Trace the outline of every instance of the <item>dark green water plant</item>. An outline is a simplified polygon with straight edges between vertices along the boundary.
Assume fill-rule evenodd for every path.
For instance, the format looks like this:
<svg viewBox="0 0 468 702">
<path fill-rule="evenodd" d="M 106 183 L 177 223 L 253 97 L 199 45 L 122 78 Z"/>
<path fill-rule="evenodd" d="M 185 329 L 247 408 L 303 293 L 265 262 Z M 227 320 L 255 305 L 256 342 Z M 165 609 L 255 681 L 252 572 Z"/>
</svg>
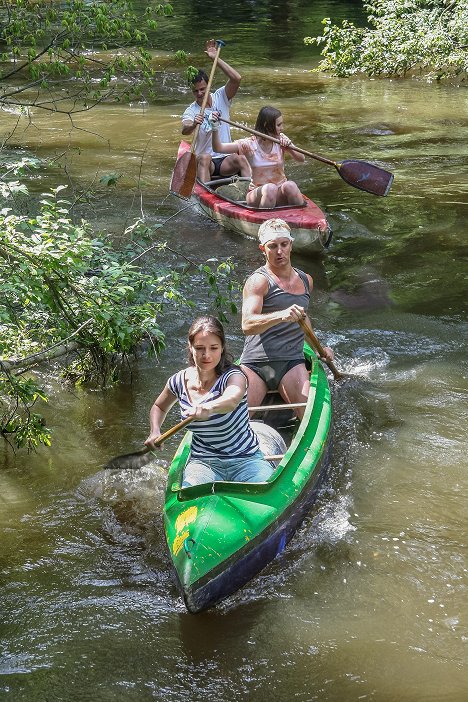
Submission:
<svg viewBox="0 0 468 702">
<path fill-rule="evenodd" d="M 322 60 L 317 69 L 341 76 L 363 73 L 369 76 L 390 76 L 401 77 L 421 75 L 434 80 L 451 79 L 466 80 L 468 73 L 468 3 L 464 0 L 370 0 L 363 5 L 368 14 L 368 27 L 358 27 L 348 20 L 344 20 L 341 25 L 334 25 L 329 17 L 323 20 L 323 34 L 318 37 L 305 37 L 305 43 L 322 46 Z"/>
</svg>

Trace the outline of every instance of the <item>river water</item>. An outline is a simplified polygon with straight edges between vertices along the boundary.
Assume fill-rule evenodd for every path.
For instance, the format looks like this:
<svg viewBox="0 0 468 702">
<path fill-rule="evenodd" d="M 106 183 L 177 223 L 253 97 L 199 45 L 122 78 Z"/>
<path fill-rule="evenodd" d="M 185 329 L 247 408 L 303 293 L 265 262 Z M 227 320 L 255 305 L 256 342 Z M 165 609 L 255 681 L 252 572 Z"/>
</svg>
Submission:
<svg viewBox="0 0 468 702">
<path fill-rule="evenodd" d="M 232 119 L 252 125 L 262 103 L 278 105 L 285 117 L 285 131 L 301 147 L 338 160 L 348 158 L 373 159 L 396 175 L 389 197 L 380 199 L 349 187 L 332 168 L 311 161 L 288 165 L 288 174 L 325 209 L 335 232 L 331 248 L 322 259 L 294 259 L 315 277 L 315 290 L 311 314 L 318 337 L 335 348 L 336 362 L 349 376 L 333 386 L 335 428 L 333 454 L 317 503 L 286 551 L 243 589 L 210 612 L 194 616 L 185 611 L 170 570 L 160 518 L 166 466 L 177 444 L 177 436 L 167 443 L 158 463 L 130 476 L 105 474 L 101 469 L 110 457 L 137 449 L 147 435 L 149 407 L 168 375 L 184 365 L 185 337 L 192 311 L 168 311 L 164 323 L 169 342 L 158 363 L 141 355 L 122 384 L 106 391 L 66 390 L 45 372 L 42 378 L 53 399 L 44 412 L 53 431 L 53 446 L 31 455 L 0 449 L 1 698 L 13 702 L 36 701 L 257 700 L 354 702 L 363 699 L 387 702 L 462 702 L 468 698 L 467 496 L 466 264 L 468 89 L 413 80 L 338 79 L 310 72 L 318 56 L 302 45 L 302 36 L 319 33 L 322 16 L 356 17 L 355 3 L 316 3 L 312 11 L 305 2 L 237 4 L 230 10 L 214 2 L 182 2 L 177 20 L 163 22 L 155 60 L 160 69 L 161 93 L 155 104 L 103 106 L 75 119 L 82 132 L 59 118 L 35 116 L 35 127 L 22 120 L 8 146 L 49 159 L 68 151 L 32 189 L 69 181 L 71 193 L 94 182 L 97 191 L 86 214 L 104 230 L 117 236 L 142 212 L 149 227 L 168 221 L 154 235 L 168 242 L 170 265 L 182 266 L 178 252 L 194 260 L 234 257 L 239 282 L 262 261 L 254 243 L 224 231 L 189 207 L 170 220 L 186 203 L 166 194 L 179 138 L 179 117 L 189 98 L 167 52 L 185 47 L 192 62 L 203 63 L 200 47 L 206 37 L 220 35 L 230 40 L 222 55 L 243 73 L 243 83 L 232 109 Z M 202 280 L 195 275 L 186 284 L 199 312 L 212 309 Z M 238 353 L 243 345 L 236 316 L 226 328 L 233 352 Z M 121 176 L 114 188 L 101 187 L 98 178 L 114 171 Z M 3 137 L 11 130 L 16 117 L 4 114 L 0 119 Z"/>
</svg>

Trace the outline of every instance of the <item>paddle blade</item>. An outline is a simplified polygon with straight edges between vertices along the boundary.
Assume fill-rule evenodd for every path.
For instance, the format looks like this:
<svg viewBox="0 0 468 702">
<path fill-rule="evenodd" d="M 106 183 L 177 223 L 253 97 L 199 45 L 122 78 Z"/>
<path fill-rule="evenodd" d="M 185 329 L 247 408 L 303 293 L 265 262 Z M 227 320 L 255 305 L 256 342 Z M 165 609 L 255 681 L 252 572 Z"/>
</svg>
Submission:
<svg viewBox="0 0 468 702">
<path fill-rule="evenodd" d="M 189 198 L 192 193 L 196 178 L 197 170 L 196 157 L 192 150 L 183 154 L 177 161 L 173 171 L 169 188 L 171 193 L 178 195 L 185 198 Z"/>
<path fill-rule="evenodd" d="M 141 468 L 155 459 L 156 455 L 146 447 L 140 451 L 115 457 L 108 462 L 104 467 L 105 470 L 136 470 Z"/>
<path fill-rule="evenodd" d="M 349 184 L 364 191 L 380 196 L 386 196 L 390 190 L 394 177 L 391 173 L 379 167 L 364 161 L 356 160 L 347 160 L 335 165 L 341 177 Z"/>
</svg>

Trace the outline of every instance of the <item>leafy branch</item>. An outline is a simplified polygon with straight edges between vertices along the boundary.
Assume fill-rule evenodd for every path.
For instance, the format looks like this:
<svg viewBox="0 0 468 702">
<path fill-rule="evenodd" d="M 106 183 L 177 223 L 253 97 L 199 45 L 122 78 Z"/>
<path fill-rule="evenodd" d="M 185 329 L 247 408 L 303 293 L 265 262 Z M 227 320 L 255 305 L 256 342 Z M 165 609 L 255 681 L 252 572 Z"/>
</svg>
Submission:
<svg viewBox="0 0 468 702">
<path fill-rule="evenodd" d="M 466 80 L 468 72 L 468 55 L 466 48 L 468 41 L 468 5 L 465 0 L 371 0 L 364 5 L 368 13 L 369 28 L 358 27 L 345 19 L 340 26 L 334 25 L 329 17 L 323 20 L 323 34 L 318 37 L 305 37 L 304 43 L 323 46 L 321 54 L 324 58 L 316 70 L 328 71 L 339 76 L 347 76 L 357 73 L 364 73 L 370 76 L 404 76 L 425 72 L 429 78 Z"/>
<path fill-rule="evenodd" d="M 3 21 L 0 27 L 0 42 L 3 48 L 0 59 L 0 104 L 12 107 L 33 107 L 67 114 L 90 109 L 103 100 L 127 100 L 153 95 L 154 77 L 151 53 L 147 50 L 151 43 L 151 35 L 159 25 L 156 19 L 169 18 L 174 10 L 169 2 L 147 5 L 143 12 L 134 9 L 130 0 L 111 0 L 89 3 L 84 0 L 67 0 L 63 3 L 38 3 L 34 0 L 6 0 L 3 4 Z M 37 91 L 36 96 L 31 92 L 34 87 Z"/>
<path fill-rule="evenodd" d="M 7 441 L 32 449 L 41 444 L 50 445 L 50 434 L 40 414 L 32 410 L 37 403 L 48 402 L 47 391 L 33 378 L 31 367 L 63 355 L 61 375 L 69 381 L 103 386 L 115 381 L 129 354 L 134 353 L 145 340 L 157 355 L 166 343 L 159 323 L 166 310 L 173 311 L 182 306 L 194 307 L 185 290 L 197 275 L 207 283 L 207 298 L 211 298 L 218 315 L 227 322 L 227 315 L 236 313 L 235 299 L 240 289 L 234 279 L 235 268 L 231 259 L 221 262 L 211 259 L 201 264 L 174 250 L 161 241 L 146 249 L 136 237 L 120 251 L 116 251 L 92 233 L 88 222 L 74 223 L 70 217 L 70 203 L 59 197 L 64 185 L 42 197 L 38 213 L 34 216 L 18 214 L 6 207 L 0 211 L 0 432 Z M 182 270 L 163 266 L 160 254 L 169 250 L 184 261 Z M 155 260 L 145 260 L 146 273 L 136 262 L 151 251 L 159 253 Z M 132 236 L 146 233 L 139 220 L 132 229 Z M 23 167 L 11 168 L 11 174 L 21 172 Z"/>
</svg>

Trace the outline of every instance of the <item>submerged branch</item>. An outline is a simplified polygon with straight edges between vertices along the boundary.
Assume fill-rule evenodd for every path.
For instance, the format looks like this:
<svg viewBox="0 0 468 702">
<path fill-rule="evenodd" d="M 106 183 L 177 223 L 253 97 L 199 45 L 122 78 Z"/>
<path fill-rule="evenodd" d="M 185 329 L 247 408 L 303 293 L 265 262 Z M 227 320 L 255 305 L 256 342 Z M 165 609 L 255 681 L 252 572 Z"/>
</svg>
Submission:
<svg viewBox="0 0 468 702">
<path fill-rule="evenodd" d="M 89 319 L 81 325 L 71 334 L 66 338 L 41 351 L 31 355 L 22 359 L 0 359 L 0 368 L 7 370 L 11 370 L 17 368 L 26 368 L 46 360 L 50 360 L 65 355 L 70 352 L 75 351 L 80 345 L 76 342 L 69 344 L 67 342 L 78 334 L 94 320 Z"/>
</svg>

